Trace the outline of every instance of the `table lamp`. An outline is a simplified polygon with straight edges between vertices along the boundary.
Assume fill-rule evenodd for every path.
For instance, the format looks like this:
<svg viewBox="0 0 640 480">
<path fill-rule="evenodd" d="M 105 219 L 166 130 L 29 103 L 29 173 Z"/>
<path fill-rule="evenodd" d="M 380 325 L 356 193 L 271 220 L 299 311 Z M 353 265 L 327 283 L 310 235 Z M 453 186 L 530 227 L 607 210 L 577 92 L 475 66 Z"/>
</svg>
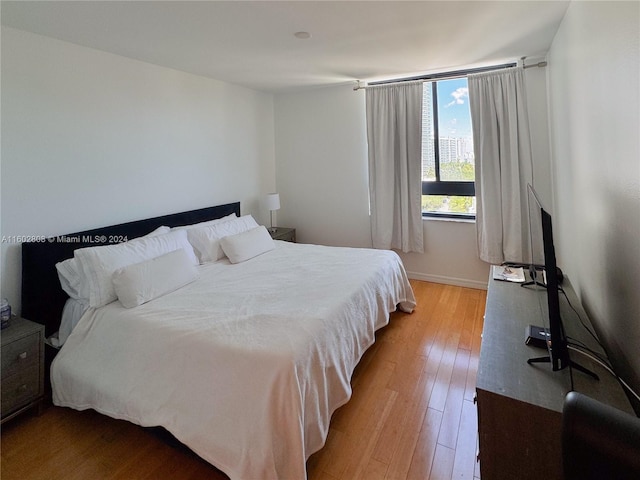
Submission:
<svg viewBox="0 0 640 480">
<path fill-rule="evenodd" d="M 270 212 L 270 229 L 269 229 L 272 233 L 276 231 L 276 229 L 273 225 L 273 211 L 280 209 L 280 198 L 278 193 L 269 193 L 266 200 L 267 206 Z"/>
</svg>

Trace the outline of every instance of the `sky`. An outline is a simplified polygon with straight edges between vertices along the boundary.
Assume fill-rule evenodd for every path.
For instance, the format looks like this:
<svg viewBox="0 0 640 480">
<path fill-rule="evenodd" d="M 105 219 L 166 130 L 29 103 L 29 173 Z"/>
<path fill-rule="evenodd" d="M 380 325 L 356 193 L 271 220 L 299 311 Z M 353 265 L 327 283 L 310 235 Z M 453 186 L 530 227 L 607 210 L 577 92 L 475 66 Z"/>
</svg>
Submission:
<svg viewBox="0 0 640 480">
<path fill-rule="evenodd" d="M 438 105 L 439 109 L 438 113 L 439 119 L 440 136 L 463 137 L 471 137 L 472 133 L 470 120 L 468 90 L 466 77 L 458 79 L 446 80 L 438 81 Z"/>
</svg>

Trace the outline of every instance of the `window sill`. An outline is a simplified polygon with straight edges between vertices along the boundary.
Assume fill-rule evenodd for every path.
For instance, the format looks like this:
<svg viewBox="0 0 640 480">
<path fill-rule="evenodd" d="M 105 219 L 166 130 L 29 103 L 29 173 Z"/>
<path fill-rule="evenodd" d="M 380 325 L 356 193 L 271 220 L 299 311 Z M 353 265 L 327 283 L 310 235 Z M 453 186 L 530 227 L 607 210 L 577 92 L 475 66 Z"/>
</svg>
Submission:
<svg viewBox="0 0 640 480">
<path fill-rule="evenodd" d="M 462 223 L 475 224 L 476 222 L 475 218 L 461 218 L 449 217 L 441 216 L 443 217 L 435 216 L 424 216 L 423 214 L 422 219 L 424 221 L 438 221 L 447 222 Z"/>
</svg>

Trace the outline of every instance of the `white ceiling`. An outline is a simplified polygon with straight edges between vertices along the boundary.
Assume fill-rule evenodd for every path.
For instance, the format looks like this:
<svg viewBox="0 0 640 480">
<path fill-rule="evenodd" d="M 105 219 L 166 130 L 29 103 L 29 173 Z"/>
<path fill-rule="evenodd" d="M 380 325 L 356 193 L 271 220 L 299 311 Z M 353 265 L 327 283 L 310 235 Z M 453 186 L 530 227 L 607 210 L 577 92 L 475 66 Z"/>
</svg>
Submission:
<svg viewBox="0 0 640 480">
<path fill-rule="evenodd" d="M 565 1 L 415 1 L 92 1 L 3 1 L 1 7 L 2 24 L 128 57 L 265 91 L 276 92 L 363 80 L 397 77 L 508 62 L 523 56 L 536 57 L 547 52 L 569 3 Z M 306 40 L 296 39 L 293 33 L 306 30 L 313 36 Z"/>
</svg>

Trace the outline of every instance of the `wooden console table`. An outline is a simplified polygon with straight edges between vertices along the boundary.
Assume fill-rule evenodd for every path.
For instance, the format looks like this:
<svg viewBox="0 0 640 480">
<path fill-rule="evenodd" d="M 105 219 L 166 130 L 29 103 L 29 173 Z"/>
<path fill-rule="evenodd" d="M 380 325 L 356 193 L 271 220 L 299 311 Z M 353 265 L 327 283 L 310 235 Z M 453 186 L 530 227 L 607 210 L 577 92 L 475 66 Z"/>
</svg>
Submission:
<svg viewBox="0 0 640 480">
<path fill-rule="evenodd" d="M 528 365 L 527 359 L 546 355 L 546 350 L 525 345 L 525 330 L 528 325 L 542 325 L 540 302 L 546 302 L 546 291 L 513 283 L 490 279 L 489 283 L 476 387 L 477 393 L 480 471 L 482 480 L 507 479 L 562 479 L 561 432 L 561 415 L 564 398 L 571 388 L 569 368 L 553 372 L 550 364 Z M 573 369 L 574 389 L 602 402 L 633 414 L 628 400 L 618 382 L 602 367 L 581 354 L 571 351 L 571 358 L 597 374 L 599 382 Z M 560 304 L 563 323 L 567 335 L 588 345 L 592 349 L 604 353 L 582 325 L 564 295 L 560 292 Z M 571 302 L 585 322 L 590 325 L 569 282 L 566 278 L 563 287 Z"/>
</svg>

